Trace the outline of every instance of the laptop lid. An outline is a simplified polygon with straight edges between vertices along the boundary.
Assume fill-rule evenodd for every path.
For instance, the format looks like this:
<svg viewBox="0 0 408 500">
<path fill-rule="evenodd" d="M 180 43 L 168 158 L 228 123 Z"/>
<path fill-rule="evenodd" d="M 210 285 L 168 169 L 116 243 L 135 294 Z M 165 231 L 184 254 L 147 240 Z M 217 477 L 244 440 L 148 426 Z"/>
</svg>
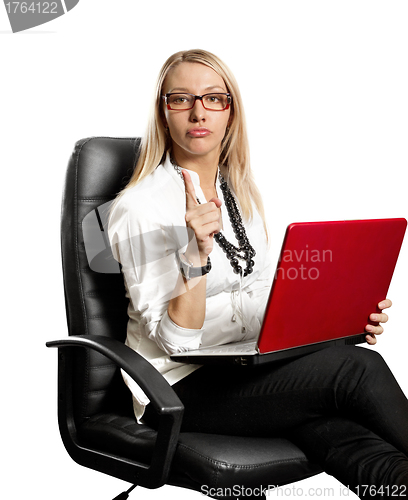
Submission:
<svg viewBox="0 0 408 500">
<path fill-rule="evenodd" d="M 288 226 L 282 247 L 258 342 L 258 348 L 260 354 L 322 342 L 363 333 L 370 313 L 377 311 L 377 304 L 386 297 L 407 225 L 406 218 L 392 219 L 294 223 Z"/>
</svg>

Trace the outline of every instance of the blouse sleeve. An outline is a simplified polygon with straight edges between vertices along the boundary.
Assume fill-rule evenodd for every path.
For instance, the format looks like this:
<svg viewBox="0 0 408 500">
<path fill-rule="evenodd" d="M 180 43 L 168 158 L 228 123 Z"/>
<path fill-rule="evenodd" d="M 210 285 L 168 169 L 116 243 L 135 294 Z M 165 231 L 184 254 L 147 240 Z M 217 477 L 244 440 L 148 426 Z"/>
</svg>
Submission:
<svg viewBox="0 0 408 500">
<path fill-rule="evenodd" d="M 180 231 L 176 231 L 174 227 L 162 226 L 151 221 L 160 219 L 150 212 L 150 220 L 139 211 L 137 217 L 132 217 L 132 210 L 126 209 L 126 203 L 115 207 L 111 215 L 109 225 L 109 236 L 114 257 L 121 265 L 127 291 L 133 310 L 138 312 L 139 322 L 143 327 L 148 338 L 155 341 L 159 348 L 168 354 L 199 348 L 204 328 L 198 329 L 188 329 L 180 327 L 171 320 L 167 312 L 167 308 L 175 287 L 179 273 L 175 257 L 175 251 L 182 246 L 180 239 Z"/>
</svg>

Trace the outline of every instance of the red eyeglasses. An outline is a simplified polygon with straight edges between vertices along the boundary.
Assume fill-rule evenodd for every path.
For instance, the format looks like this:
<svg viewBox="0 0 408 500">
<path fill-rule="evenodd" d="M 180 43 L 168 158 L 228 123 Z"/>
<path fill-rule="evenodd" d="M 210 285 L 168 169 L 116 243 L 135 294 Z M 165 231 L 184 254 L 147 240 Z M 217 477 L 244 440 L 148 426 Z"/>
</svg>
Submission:
<svg viewBox="0 0 408 500">
<path fill-rule="evenodd" d="M 202 95 L 201 96 L 188 93 L 168 93 L 162 96 L 169 110 L 188 110 L 193 108 L 197 99 L 201 101 L 204 108 L 213 111 L 223 111 L 228 109 L 232 101 L 232 96 L 228 93 L 210 93 Z"/>
</svg>

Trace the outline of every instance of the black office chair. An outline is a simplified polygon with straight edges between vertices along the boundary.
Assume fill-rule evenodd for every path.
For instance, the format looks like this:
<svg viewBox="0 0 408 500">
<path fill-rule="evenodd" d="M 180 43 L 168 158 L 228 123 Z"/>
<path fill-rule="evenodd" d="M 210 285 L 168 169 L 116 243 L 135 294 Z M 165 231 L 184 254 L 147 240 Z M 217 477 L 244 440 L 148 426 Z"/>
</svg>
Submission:
<svg viewBox="0 0 408 500">
<path fill-rule="evenodd" d="M 257 488 L 287 484 L 319 473 L 322 469 L 309 461 L 295 445 L 283 438 L 254 438 L 179 432 L 183 414 L 183 405 L 168 383 L 146 360 L 125 345 L 128 302 L 118 264 L 113 260 L 106 235 L 106 215 L 109 204 L 130 178 L 141 139 L 93 137 L 78 141 L 69 162 L 63 199 L 61 231 L 64 284 L 69 338 L 46 343 L 48 347 L 58 347 L 58 421 L 63 442 L 71 457 L 79 464 L 146 488 L 158 488 L 166 483 L 199 491 L 216 498 L 222 493 L 238 499 L 237 492 L 245 490 L 246 499 L 250 488 L 257 498 L 265 498 Z M 158 431 L 135 422 L 130 393 L 121 379 L 120 368 L 124 369 L 144 389 L 159 417 Z M 134 486 L 116 498 L 127 498 Z"/>
</svg>

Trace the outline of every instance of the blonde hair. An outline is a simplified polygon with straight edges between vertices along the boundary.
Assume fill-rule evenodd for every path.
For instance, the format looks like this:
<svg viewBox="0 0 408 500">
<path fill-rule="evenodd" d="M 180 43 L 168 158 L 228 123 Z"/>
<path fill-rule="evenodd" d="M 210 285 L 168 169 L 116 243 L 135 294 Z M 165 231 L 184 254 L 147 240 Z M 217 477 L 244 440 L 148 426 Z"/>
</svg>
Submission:
<svg viewBox="0 0 408 500">
<path fill-rule="evenodd" d="M 142 140 L 140 152 L 133 174 L 129 182 L 119 196 L 128 189 L 134 186 L 151 173 L 164 161 L 167 152 L 171 147 L 171 139 L 164 126 L 163 119 L 162 88 L 166 77 L 171 69 L 184 62 L 205 64 L 222 77 L 232 98 L 231 113 L 232 119 L 222 142 L 219 163 L 227 174 L 228 181 L 236 196 L 240 206 L 244 220 L 250 220 L 253 215 L 253 202 L 263 221 L 266 234 L 267 230 L 263 205 L 260 193 L 253 179 L 253 174 L 250 166 L 249 147 L 243 105 L 237 82 L 228 67 L 215 55 L 205 50 L 195 49 L 175 53 L 166 60 L 159 74 L 156 85 L 154 105 L 151 111 L 145 136 Z"/>
</svg>

